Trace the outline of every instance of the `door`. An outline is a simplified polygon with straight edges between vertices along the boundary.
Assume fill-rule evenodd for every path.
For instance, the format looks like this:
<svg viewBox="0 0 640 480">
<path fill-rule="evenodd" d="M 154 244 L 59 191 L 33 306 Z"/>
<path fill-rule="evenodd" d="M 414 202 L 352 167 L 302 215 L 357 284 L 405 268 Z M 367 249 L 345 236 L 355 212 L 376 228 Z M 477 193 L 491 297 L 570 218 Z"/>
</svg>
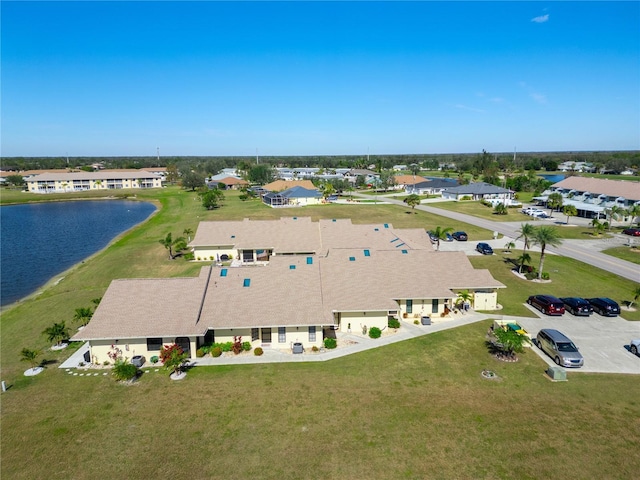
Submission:
<svg viewBox="0 0 640 480">
<path fill-rule="evenodd" d="M 262 343 L 271 343 L 271 328 L 263 328 L 261 329 Z"/>
</svg>

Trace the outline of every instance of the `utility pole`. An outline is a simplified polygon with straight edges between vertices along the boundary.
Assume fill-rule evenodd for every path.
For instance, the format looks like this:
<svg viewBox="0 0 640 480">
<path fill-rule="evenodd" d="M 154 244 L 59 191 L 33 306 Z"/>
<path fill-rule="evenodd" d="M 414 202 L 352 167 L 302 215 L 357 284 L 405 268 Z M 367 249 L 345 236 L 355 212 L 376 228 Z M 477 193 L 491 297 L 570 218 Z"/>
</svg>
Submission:
<svg viewBox="0 0 640 480">
<path fill-rule="evenodd" d="M 160 161 L 159 148 L 158 146 L 157 148 L 157 158 L 158 162 Z"/>
</svg>

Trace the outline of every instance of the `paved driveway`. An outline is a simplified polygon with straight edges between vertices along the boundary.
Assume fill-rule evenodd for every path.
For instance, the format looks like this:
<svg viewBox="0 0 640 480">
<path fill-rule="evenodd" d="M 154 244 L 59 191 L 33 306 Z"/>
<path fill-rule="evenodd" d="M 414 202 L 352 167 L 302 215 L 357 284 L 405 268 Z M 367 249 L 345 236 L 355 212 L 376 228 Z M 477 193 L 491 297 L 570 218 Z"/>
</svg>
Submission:
<svg viewBox="0 0 640 480">
<path fill-rule="evenodd" d="M 618 317 L 603 317 L 594 313 L 589 317 L 577 317 L 567 313 L 559 317 L 553 317 L 544 315 L 528 305 L 527 306 L 537 318 L 517 318 L 518 323 L 535 338 L 539 330 L 543 328 L 553 328 L 560 331 L 569 337 L 578 347 L 585 360 L 585 364 L 582 368 L 569 370 L 579 372 L 619 373 L 640 374 L 640 358 L 630 353 L 628 349 L 629 341 L 633 338 L 640 338 L 640 322 L 631 322 Z M 533 350 L 550 365 L 555 365 L 551 358 L 540 350 L 537 346 L 532 346 Z"/>
</svg>

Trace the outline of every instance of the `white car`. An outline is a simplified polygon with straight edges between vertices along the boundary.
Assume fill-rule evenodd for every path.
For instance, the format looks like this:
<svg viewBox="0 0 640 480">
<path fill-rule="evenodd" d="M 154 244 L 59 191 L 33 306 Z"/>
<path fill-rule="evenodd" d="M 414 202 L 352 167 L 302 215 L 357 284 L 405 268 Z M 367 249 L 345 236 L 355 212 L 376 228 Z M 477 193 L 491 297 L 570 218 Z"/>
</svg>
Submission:
<svg viewBox="0 0 640 480">
<path fill-rule="evenodd" d="M 528 207 L 524 209 L 521 212 L 527 215 L 535 216 L 539 216 L 546 213 L 542 210 L 537 208 L 532 207 Z"/>
<path fill-rule="evenodd" d="M 630 351 L 635 355 L 636 355 L 640 356 L 640 339 L 632 339 L 630 343 Z"/>
</svg>

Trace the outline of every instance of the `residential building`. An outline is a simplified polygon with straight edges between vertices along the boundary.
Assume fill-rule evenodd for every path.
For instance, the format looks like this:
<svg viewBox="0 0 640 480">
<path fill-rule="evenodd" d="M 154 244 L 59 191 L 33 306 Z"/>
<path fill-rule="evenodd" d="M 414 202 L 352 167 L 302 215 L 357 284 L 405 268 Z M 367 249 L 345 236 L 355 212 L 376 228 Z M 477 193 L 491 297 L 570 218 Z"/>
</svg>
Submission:
<svg viewBox="0 0 640 480">
<path fill-rule="evenodd" d="M 147 359 L 158 354 L 163 345 L 177 343 L 192 357 L 202 344 L 231 341 L 237 336 L 257 347 L 288 349 L 297 341 L 307 348 L 322 346 L 325 330 L 332 329 L 359 334 L 372 327 L 385 328 L 390 317 L 413 323 L 415 319 L 427 316 L 444 322 L 460 291 L 472 292 L 472 306 L 479 310 L 495 310 L 497 306 L 497 291 L 505 286 L 494 279 L 487 270 L 475 270 L 463 252 L 435 252 L 424 229 L 396 229 L 391 224 L 355 225 L 348 219 L 312 221 L 308 218 L 293 217 L 274 221 L 202 222 L 191 245 L 195 254 L 216 258 L 224 255 L 233 262 L 214 262 L 202 268 L 198 277 L 161 279 L 122 279 L 111 282 L 89 324 L 72 339 L 89 341 L 92 361 L 99 363 L 109 360 L 108 352 L 116 345 L 125 356 L 144 355 Z"/>
<path fill-rule="evenodd" d="M 29 176 L 26 180 L 28 191 L 34 193 L 59 193 L 88 190 L 98 190 L 150 188 L 162 188 L 162 177 L 158 174 L 142 170 L 124 171 L 103 171 L 89 172 L 45 173 Z"/>
<path fill-rule="evenodd" d="M 507 189 L 483 182 L 477 182 L 464 185 L 442 189 L 441 194 L 443 198 L 454 200 L 462 200 L 469 199 L 473 200 L 506 199 L 513 199 L 515 192 L 511 190 Z"/>
</svg>

